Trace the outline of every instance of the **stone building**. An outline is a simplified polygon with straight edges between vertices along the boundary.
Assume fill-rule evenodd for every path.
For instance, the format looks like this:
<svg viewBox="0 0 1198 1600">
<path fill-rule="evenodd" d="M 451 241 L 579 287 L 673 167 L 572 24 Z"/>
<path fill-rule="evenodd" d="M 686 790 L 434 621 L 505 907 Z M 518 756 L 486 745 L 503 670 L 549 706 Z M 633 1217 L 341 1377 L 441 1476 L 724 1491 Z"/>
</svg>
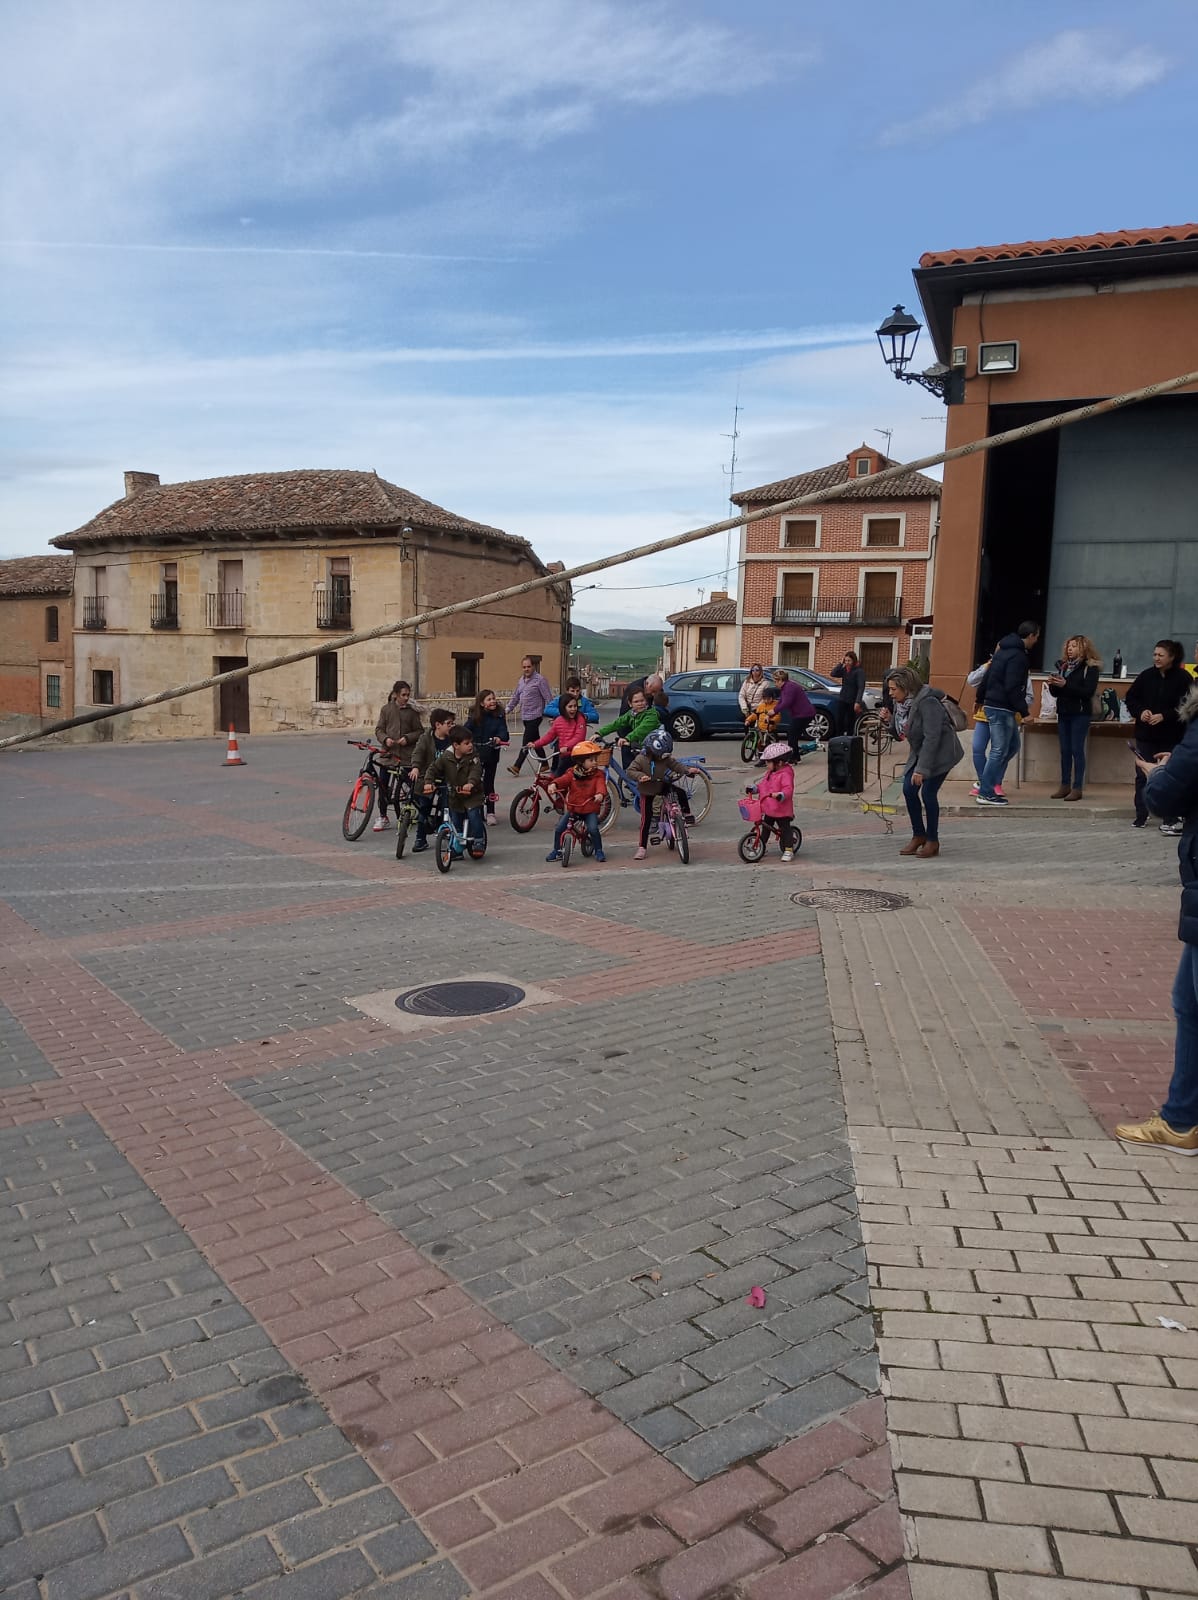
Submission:
<svg viewBox="0 0 1198 1600">
<path fill-rule="evenodd" d="M 32 731 L 73 714 L 72 624 L 71 601 L 74 561 L 70 556 L 44 555 L 0 561 L 0 728 L 5 734 Z"/>
<path fill-rule="evenodd" d="M 914 471 L 880 485 L 865 484 L 823 505 L 815 502 L 788 516 L 766 518 L 742 527 L 738 605 L 739 666 L 757 662 L 796 666 L 827 674 L 849 649 L 857 652 L 870 682 L 880 681 L 886 670 L 909 659 L 911 644 L 905 624 L 930 612 L 940 483 Z M 864 443 L 836 463 L 733 495 L 734 502 L 747 510 L 816 493 L 896 464 Z"/>
<path fill-rule="evenodd" d="M 309 660 L 98 724 L 94 738 L 188 737 L 224 731 L 258 732 L 371 726 L 393 679 L 408 678 L 421 702 L 471 697 L 480 686 L 510 691 L 524 653 L 535 656 L 550 679 L 560 680 L 569 639 L 570 585 L 563 583 L 425 628 L 340 650 L 336 638 L 550 573 L 526 540 L 452 513 L 367 471 L 300 470 L 164 484 L 152 473 L 126 472 L 124 496 L 80 528 L 50 542 L 75 554 L 75 704 L 80 708 L 124 701 L 328 640 L 329 649 Z"/>
<path fill-rule="evenodd" d="M 670 615 L 666 618 L 674 630 L 665 652 L 665 669 L 668 674 L 703 666 L 727 667 L 739 665 L 736 637 L 737 602 L 724 591 L 713 590 L 707 602 Z"/>
</svg>

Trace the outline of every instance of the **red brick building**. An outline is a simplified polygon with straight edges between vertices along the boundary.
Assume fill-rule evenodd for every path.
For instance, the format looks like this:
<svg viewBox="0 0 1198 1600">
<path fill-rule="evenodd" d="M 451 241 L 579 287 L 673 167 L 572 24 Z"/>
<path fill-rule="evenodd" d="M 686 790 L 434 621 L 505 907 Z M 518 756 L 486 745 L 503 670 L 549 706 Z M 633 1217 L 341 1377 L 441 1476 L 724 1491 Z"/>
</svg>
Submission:
<svg viewBox="0 0 1198 1600">
<path fill-rule="evenodd" d="M 71 556 L 43 555 L 0 561 L 0 726 L 6 734 L 28 731 L 73 715 L 72 594 L 75 561 Z"/>
<path fill-rule="evenodd" d="M 931 613 L 932 579 L 941 484 L 914 471 L 880 485 L 863 484 L 840 498 L 809 506 L 790 516 L 766 518 L 742 528 L 737 616 L 739 664 L 758 662 L 802 666 L 826 674 L 850 648 L 859 654 L 870 682 L 877 682 L 890 666 L 904 663 L 912 652 L 905 623 Z M 835 464 L 735 494 L 734 502 L 747 510 L 831 488 L 895 464 L 864 443 Z"/>
</svg>

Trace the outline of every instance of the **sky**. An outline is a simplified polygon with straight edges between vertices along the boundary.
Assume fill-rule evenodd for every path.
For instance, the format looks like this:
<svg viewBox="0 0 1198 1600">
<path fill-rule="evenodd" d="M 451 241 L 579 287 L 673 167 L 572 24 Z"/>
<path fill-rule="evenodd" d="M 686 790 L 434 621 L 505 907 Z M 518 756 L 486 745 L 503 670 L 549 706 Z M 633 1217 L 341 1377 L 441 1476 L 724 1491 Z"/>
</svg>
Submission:
<svg viewBox="0 0 1198 1600">
<path fill-rule="evenodd" d="M 125 468 L 156 472 L 166 481 L 301 467 L 368 468 L 455 512 L 527 537 L 544 560 L 585 561 L 724 517 L 737 404 L 736 487 L 757 485 L 835 461 L 865 439 L 905 461 L 944 447 L 941 403 L 884 370 L 873 330 L 897 300 L 918 308 L 909 273 L 923 251 L 1196 220 L 1198 200 L 1180 162 L 1193 142 L 1198 69 L 1198 8 L 1188 0 L 1035 0 L 984 8 L 946 0 L 799 6 L 789 0 L 147 0 L 7 0 L 0 82 L 0 556 L 35 554 L 121 496 Z M 610 571 L 578 594 L 574 618 L 590 627 L 648 626 L 722 586 L 726 541 L 720 536 Z"/>
</svg>

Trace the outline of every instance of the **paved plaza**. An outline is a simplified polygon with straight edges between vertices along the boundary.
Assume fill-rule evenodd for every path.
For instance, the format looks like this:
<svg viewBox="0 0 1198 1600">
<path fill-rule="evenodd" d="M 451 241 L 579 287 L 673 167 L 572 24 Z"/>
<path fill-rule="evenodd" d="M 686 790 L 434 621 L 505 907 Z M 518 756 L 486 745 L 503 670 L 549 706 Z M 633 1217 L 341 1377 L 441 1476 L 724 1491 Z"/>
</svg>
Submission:
<svg viewBox="0 0 1198 1600">
<path fill-rule="evenodd" d="M 904 825 L 821 796 L 822 760 L 800 767 L 802 850 L 793 865 L 740 863 L 735 801 L 747 776 L 732 741 L 706 745 L 717 797 L 685 867 L 662 848 L 637 865 L 629 815 L 610 834 L 606 864 L 548 865 L 549 823 L 520 838 L 501 820 L 485 860 L 437 873 L 432 852 L 395 862 L 393 832 L 345 843 L 339 817 L 358 764 L 340 736 L 245 739 L 246 767 L 226 770 L 219 742 L 29 750 L 0 762 L 0 1592 L 12 1600 L 837 1600 L 1153 1600 L 1198 1595 L 1198 1161 L 1126 1152 L 1109 1137 L 1114 1122 L 1156 1108 L 1169 1070 L 1177 887 L 1174 843 L 1118 814 L 1030 808 L 947 818 L 937 861 L 900 860 Z M 490 1016 L 413 1018 L 393 1003 L 413 985 L 485 976 L 519 986 L 526 1002 Z M 895 907 L 865 909 L 864 889 L 899 897 Z"/>
</svg>

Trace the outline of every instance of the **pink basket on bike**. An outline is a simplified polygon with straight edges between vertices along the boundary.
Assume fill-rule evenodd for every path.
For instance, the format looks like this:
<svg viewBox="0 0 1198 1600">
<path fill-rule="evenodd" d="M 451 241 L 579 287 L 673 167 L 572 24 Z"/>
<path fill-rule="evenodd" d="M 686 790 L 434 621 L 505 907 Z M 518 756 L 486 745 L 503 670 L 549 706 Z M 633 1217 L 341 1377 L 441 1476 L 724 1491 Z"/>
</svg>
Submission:
<svg viewBox="0 0 1198 1600">
<path fill-rule="evenodd" d="M 764 815 L 762 801 L 755 795 L 747 795 L 738 800 L 738 809 L 743 820 L 754 825 L 761 821 Z"/>
</svg>

